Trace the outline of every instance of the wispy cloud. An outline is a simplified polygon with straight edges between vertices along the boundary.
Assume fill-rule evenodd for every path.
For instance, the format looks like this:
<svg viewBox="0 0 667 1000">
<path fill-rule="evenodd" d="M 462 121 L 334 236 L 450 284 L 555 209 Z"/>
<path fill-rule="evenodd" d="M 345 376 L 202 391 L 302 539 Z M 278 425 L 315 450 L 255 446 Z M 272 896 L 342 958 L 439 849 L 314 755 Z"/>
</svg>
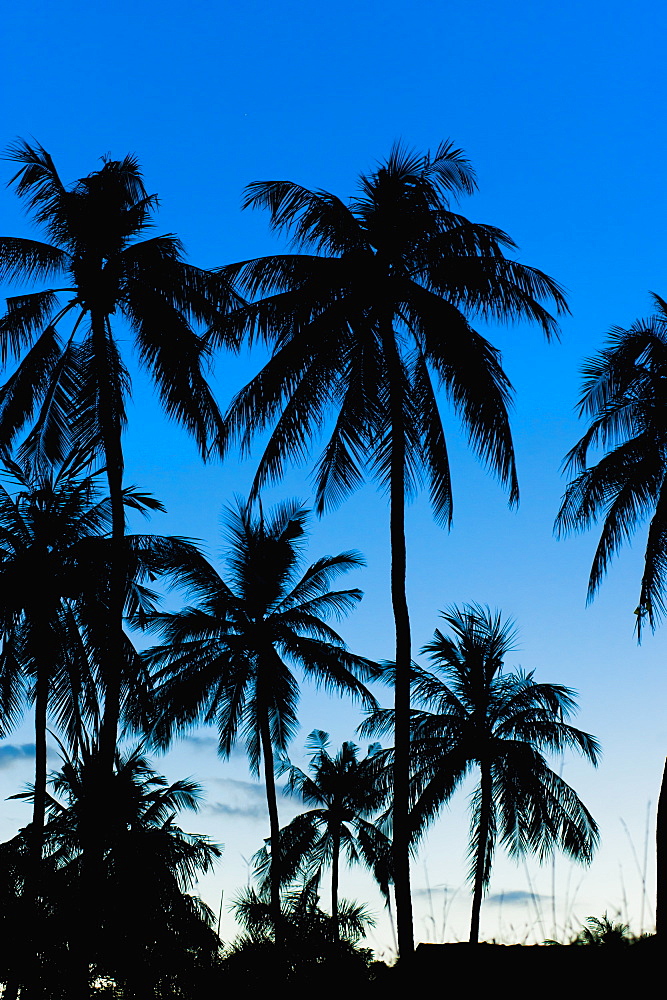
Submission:
<svg viewBox="0 0 667 1000">
<path fill-rule="evenodd" d="M 511 891 L 500 892 L 489 895 L 485 899 L 485 903 L 500 905 L 522 905 L 526 903 L 548 903 L 552 901 L 552 896 L 539 894 L 524 890 L 513 890 Z"/>
<path fill-rule="evenodd" d="M 228 778 L 216 778 L 215 782 L 217 786 L 222 787 L 222 794 L 219 800 L 208 803 L 205 808 L 208 813 L 233 818 L 256 819 L 266 819 L 267 813 L 266 795 L 264 787 L 261 783 L 257 783 Z"/>
<path fill-rule="evenodd" d="M 11 766 L 19 760 L 34 759 L 35 755 L 35 744 L 29 744 L 16 745 L 12 744 L 4 744 L 0 746 L 0 769 L 5 769 Z"/>
<path fill-rule="evenodd" d="M 414 887 L 412 890 L 412 896 L 428 897 L 432 895 L 445 894 L 443 895 L 453 894 L 459 891 L 457 888 L 443 884 L 438 884 L 428 887 Z"/>
<path fill-rule="evenodd" d="M 181 742 L 197 750 L 210 751 L 216 751 L 218 746 L 218 740 L 213 736 L 204 736 L 191 734 L 184 737 Z"/>
<path fill-rule="evenodd" d="M 223 802 L 208 803 L 206 811 L 212 814 L 230 818 L 253 819 L 260 819 L 266 816 L 267 809 L 265 803 L 258 803 L 242 805 Z"/>
</svg>

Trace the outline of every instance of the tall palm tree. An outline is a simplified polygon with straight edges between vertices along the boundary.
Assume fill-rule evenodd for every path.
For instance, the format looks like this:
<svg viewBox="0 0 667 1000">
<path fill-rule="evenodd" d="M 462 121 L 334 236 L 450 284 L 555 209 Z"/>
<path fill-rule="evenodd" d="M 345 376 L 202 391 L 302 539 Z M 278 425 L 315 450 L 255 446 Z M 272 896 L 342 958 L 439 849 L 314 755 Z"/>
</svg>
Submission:
<svg viewBox="0 0 667 1000">
<path fill-rule="evenodd" d="M 130 154 L 121 160 L 103 159 L 102 167 L 66 187 L 49 153 L 37 143 L 18 142 L 7 153 L 19 167 L 11 183 L 49 242 L 10 237 L 0 237 L 0 281 L 16 282 L 49 281 L 51 287 L 8 298 L 6 314 L 0 318 L 0 357 L 3 362 L 19 360 L 17 368 L 0 391 L 0 443 L 7 447 L 34 413 L 38 415 L 30 446 L 42 461 L 64 455 L 73 437 L 97 443 L 104 456 L 111 500 L 112 534 L 118 556 L 110 584 L 109 664 L 121 663 L 123 592 L 120 549 L 124 530 L 122 431 L 126 421 L 126 401 L 130 388 L 129 375 L 121 354 L 116 321 L 122 319 L 124 340 L 130 333 L 141 364 L 152 374 L 165 410 L 193 433 L 203 454 L 219 430 L 219 412 L 203 374 L 208 348 L 191 324 L 210 324 L 217 315 L 206 273 L 184 262 L 181 243 L 172 233 L 142 239 L 153 225 L 158 196 L 147 193 L 137 159 Z M 108 772 L 112 771 L 120 706 L 120 678 L 112 668 L 107 671 L 101 745 Z"/>
<path fill-rule="evenodd" d="M 517 249 L 509 236 L 494 227 L 473 223 L 451 209 L 453 200 L 476 189 L 474 170 L 461 151 L 444 142 L 433 154 L 420 155 L 397 146 L 375 171 L 360 176 L 358 194 L 347 204 L 326 191 L 308 190 L 290 181 L 257 182 L 246 188 L 245 207 L 268 208 L 272 230 L 290 234 L 293 253 L 248 261 L 220 269 L 224 288 L 231 284 L 258 300 L 234 312 L 217 330 L 227 338 L 261 339 L 274 350 L 264 369 L 236 397 L 227 415 L 227 438 L 239 437 L 246 451 L 256 433 L 273 428 L 255 479 L 255 490 L 281 475 L 287 459 L 305 457 L 309 439 L 321 431 L 328 416 L 333 417 L 333 430 L 316 468 L 317 512 L 335 505 L 362 481 L 366 467 L 390 494 L 391 590 L 396 634 L 395 874 L 400 952 L 408 955 L 413 948 L 408 839 L 409 716 L 411 641 L 406 589 L 405 499 L 426 479 L 436 519 L 448 525 L 453 514 L 448 454 L 433 382 L 434 378 L 460 417 L 474 450 L 507 488 L 512 504 L 519 498 L 507 409 L 512 390 L 496 349 L 470 325 L 469 318 L 536 321 L 550 338 L 558 329 L 542 301 L 565 313 L 566 305 L 560 286 L 545 274 L 507 258 L 504 251 Z"/>
<path fill-rule="evenodd" d="M 548 765 L 543 753 L 561 753 L 569 747 L 581 752 L 594 766 L 600 755 L 598 740 L 566 723 L 575 708 L 574 693 L 562 685 L 536 683 L 531 672 L 504 673 L 503 658 L 513 649 L 516 635 L 513 623 L 478 605 L 467 605 L 441 614 L 453 635 L 445 636 L 438 628 L 422 651 L 429 654 L 436 670 L 435 674 L 413 665 L 413 698 L 418 707 L 412 713 L 413 777 L 411 824 L 414 837 L 418 837 L 469 773 L 476 769 L 480 779 L 471 801 L 470 865 L 469 876 L 474 888 L 469 943 L 478 943 L 481 902 L 489 881 L 496 842 L 500 841 L 514 858 L 533 852 L 542 858 L 558 847 L 579 861 L 589 862 L 598 840 L 597 824 L 571 787 Z M 387 712 L 366 723 L 365 729 L 381 730 L 392 723 Z"/>
<path fill-rule="evenodd" d="M 299 687 L 291 666 L 297 665 L 306 677 L 327 688 L 359 697 L 366 706 L 375 702 L 360 679 L 377 675 L 377 667 L 371 661 L 348 652 L 341 637 L 325 620 L 345 615 L 363 596 L 358 589 L 335 591 L 328 589 L 337 575 L 364 565 L 361 556 L 353 551 L 320 558 L 304 570 L 301 552 L 308 514 L 296 501 L 283 503 L 270 513 L 256 515 L 242 502 L 227 510 L 228 582 L 203 558 L 193 559 L 187 584 L 196 603 L 180 612 L 148 616 L 148 626 L 163 633 L 166 643 L 144 653 L 146 663 L 157 669 L 158 699 L 164 711 L 153 737 L 165 746 L 173 733 L 202 721 L 218 724 L 220 754 L 227 758 L 239 736 L 243 738 L 251 768 L 257 773 L 263 763 L 273 853 L 271 863 L 271 900 L 277 940 L 280 936 L 280 886 L 279 825 L 274 770 L 274 750 L 283 755 L 296 730 Z"/>
<path fill-rule="evenodd" d="M 170 783 L 153 769 L 140 746 L 125 754 L 116 753 L 113 781 L 105 787 L 103 821 L 99 815 L 100 798 L 96 786 L 99 777 L 98 748 L 83 741 L 78 757 L 71 757 L 63 750 L 63 768 L 50 776 L 53 793 L 47 798 L 46 852 L 52 868 L 52 906 L 75 937 L 81 922 L 75 915 L 78 906 L 89 907 L 88 920 L 96 925 L 94 948 L 89 957 L 98 975 L 110 975 L 118 981 L 140 985 L 136 995 L 147 996 L 156 985 L 155 979 L 176 968 L 187 947 L 212 951 L 217 947 L 211 912 L 195 897 L 188 895 L 198 876 L 211 870 L 222 850 L 203 835 L 185 833 L 174 820 L 181 809 L 198 810 L 201 788 L 190 779 Z M 101 836 L 102 861 L 92 885 L 84 882 L 91 871 L 84 862 L 93 842 L 98 850 Z M 31 799 L 34 793 L 29 790 L 14 797 Z"/>
<path fill-rule="evenodd" d="M 667 401 L 667 302 L 654 293 L 655 314 L 647 319 L 639 320 L 626 329 L 614 326 L 609 332 L 607 346 L 584 365 L 579 412 L 591 421 L 588 429 L 566 458 L 566 469 L 575 475 L 566 489 L 555 524 L 559 535 L 586 530 L 602 519 L 602 529 L 589 577 L 588 600 L 593 598 L 611 562 L 624 542 L 629 541 L 636 529 L 649 520 L 638 605 L 635 611 L 638 641 L 646 624 L 654 630 L 665 615 L 667 582 Z M 659 934 L 667 934 L 667 764 L 666 760 L 658 805 L 657 828 L 657 861 L 658 865 L 656 926 Z M 602 448 L 604 453 L 595 464 L 588 465 L 590 452 Z"/>
<path fill-rule="evenodd" d="M 311 884 L 319 884 L 324 866 L 331 866 L 331 907 L 335 941 L 339 940 L 339 873 L 341 850 L 349 863 L 364 863 L 373 873 L 386 896 L 391 878 L 391 842 L 371 820 L 387 801 L 388 793 L 378 761 L 379 744 L 372 744 L 365 758 L 359 760 L 359 748 L 351 742 L 344 742 L 340 751 L 333 757 L 328 753 L 329 734 L 316 729 L 310 734 L 306 748 L 312 752 L 308 775 L 285 758 L 279 761 L 277 772 L 288 777 L 285 792 L 314 807 L 299 815 L 280 832 L 281 880 L 286 885 L 301 877 Z M 266 872 L 270 861 L 270 852 L 265 848 L 256 855 L 259 874 Z"/>
</svg>

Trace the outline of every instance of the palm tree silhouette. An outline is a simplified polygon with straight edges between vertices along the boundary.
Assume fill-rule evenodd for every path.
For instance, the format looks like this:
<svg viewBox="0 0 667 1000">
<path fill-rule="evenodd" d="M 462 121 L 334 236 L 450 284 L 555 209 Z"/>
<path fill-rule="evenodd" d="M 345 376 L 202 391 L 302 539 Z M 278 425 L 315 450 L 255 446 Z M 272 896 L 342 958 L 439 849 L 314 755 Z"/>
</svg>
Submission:
<svg viewBox="0 0 667 1000">
<path fill-rule="evenodd" d="M 202 371 L 207 358 L 206 342 L 194 331 L 192 323 L 210 324 L 217 315 L 206 273 L 184 262 L 181 242 L 171 234 L 139 239 L 152 227 L 158 197 L 147 193 L 137 159 L 130 155 L 119 161 L 104 158 L 102 167 L 68 187 L 62 182 L 51 157 L 39 144 L 20 141 L 9 149 L 9 158 L 20 166 L 11 183 L 50 242 L 8 237 L 0 237 L 0 281 L 62 280 L 64 285 L 8 298 L 6 314 L 0 319 L 0 359 L 21 361 L 0 392 L 0 441 L 7 448 L 35 412 L 37 423 L 28 448 L 43 462 L 65 455 L 73 439 L 95 443 L 104 454 L 111 501 L 112 537 L 119 553 L 125 528 L 122 437 L 130 382 L 113 323 L 122 316 L 125 338 L 130 332 L 141 364 L 153 375 L 164 410 L 191 431 L 204 454 L 219 431 L 219 413 Z M 111 668 L 107 672 L 101 744 L 109 773 L 112 769 L 120 707 L 120 677 Z M 122 575 L 120 553 L 110 583 L 109 666 L 122 661 Z M 70 320 L 64 338 L 57 331 Z"/>
<path fill-rule="evenodd" d="M 306 748 L 312 755 L 308 775 L 285 758 L 278 762 L 277 773 L 289 777 L 284 791 L 315 807 L 300 814 L 280 832 L 281 881 L 288 885 L 298 878 L 310 885 L 319 885 L 324 867 L 331 866 L 331 906 L 335 941 L 339 941 L 339 871 L 341 850 L 349 863 L 363 863 L 372 871 L 386 896 L 391 878 L 391 842 L 371 820 L 388 798 L 388 791 L 378 759 L 379 744 L 372 744 L 365 758 L 359 760 L 359 747 L 347 741 L 333 758 L 329 753 L 329 734 L 317 729 L 310 734 Z M 258 872 L 261 876 L 268 870 L 271 855 L 265 846 L 255 857 Z"/>
<path fill-rule="evenodd" d="M 144 653 L 145 661 L 157 670 L 158 698 L 164 714 L 153 735 L 158 744 L 167 745 L 174 731 L 182 730 L 200 721 L 218 724 L 220 755 L 228 757 L 241 734 L 252 770 L 257 773 L 263 764 L 273 852 L 271 862 L 271 901 L 277 941 L 281 939 L 279 825 L 274 770 L 274 750 L 283 755 L 297 728 L 298 684 L 290 665 L 297 665 L 305 676 L 328 689 L 351 694 L 370 706 L 374 700 L 360 679 L 374 677 L 379 669 L 371 661 L 348 652 L 341 637 L 326 623 L 326 618 L 344 616 L 362 598 L 359 589 L 336 591 L 328 589 L 335 577 L 364 564 L 357 552 L 322 557 L 304 570 L 301 555 L 308 513 L 295 501 L 283 503 L 268 514 L 254 515 L 242 501 L 226 510 L 228 583 L 203 557 L 193 559 L 187 582 L 196 604 L 178 613 L 165 613 L 149 616 L 148 626 L 163 633 L 167 643 Z"/>
<path fill-rule="evenodd" d="M 52 708 L 59 728 L 66 733 L 70 744 L 75 747 L 83 725 L 96 725 L 98 713 L 99 662 L 103 641 L 99 642 L 96 656 L 94 637 L 101 629 L 97 621 L 106 602 L 110 552 L 105 536 L 111 526 L 110 502 L 98 486 L 99 473 L 82 475 L 90 457 L 75 450 L 61 463 L 42 469 L 4 454 L 1 473 L 8 485 L 0 484 L 0 715 L 3 736 L 19 719 L 27 699 L 35 703 L 35 783 L 32 831 L 36 860 L 41 858 L 47 774 L 47 712 Z M 138 577 L 149 572 L 145 564 L 140 572 L 141 547 L 136 536 L 125 541 L 136 550 L 131 558 L 134 593 L 126 594 L 132 610 L 151 602 Z M 123 492 L 123 504 L 141 511 L 161 508 L 160 503 L 127 487 Z"/>
<path fill-rule="evenodd" d="M 83 740 L 78 757 L 70 757 L 61 746 L 64 766 L 49 779 L 54 794 L 47 797 L 46 854 L 53 871 L 51 893 L 53 905 L 74 936 L 81 922 L 76 916 L 77 907 L 93 899 L 95 911 L 87 918 L 95 925 L 94 946 L 88 957 L 98 975 L 111 975 L 118 981 L 140 986 L 138 995 L 144 995 L 156 985 L 156 978 L 178 968 L 179 959 L 186 948 L 216 950 L 219 943 L 212 929 L 213 915 L 196 897 L 188 895 L 198 876 L 210 870 L 222 851 L 204 835 L 185 833 L 174 820 L 182 809 L 198 810 L 201 793 L 199 785 L 188 778 L 170 784 L 150 766 L 141 746 L 125 754 L 116 753 L 113 780 L 105 786 L 104 815 L 99 815 L 99 749 Z M 103 864 L 95 870 L 95 884 L 85 882 L 91 871 L 84 861 L 92 850 L 101 850 Z M 30 790 L 13 797 L 32 799 L 34 792 Z"/>
<path fill-rule="evenodd" d="M 320 982 L 323 971 L 329 984 L 334 983 L 344 988 L 351 982 L 363 980 L 370 952 L 357 946 L 364 933 L 376 922 L 364 906 L 350 900 L 340 900 L 338 920 L 335 924 L 331 915 L 320 909 L 317 889 L 312 883 L 282 892 L 282 907 L 286 946 L 281 953 L 281 978 L 305 985 L 313 973 Z M 229 971 L 237 970 L 246 985 L 268 986 L 270 977 L 275 978 L 276 959 L 272 910 L 264 892 L 248 885 L 233 901 L 234 915 L 245 931 L 234 941 L 226 962 Z"/>
<path fill-rule="evenodd" d="M 599 837 L 597 825 L 572 788 L 548 765 L 542 751 L 559 754 L 569 747 L 581 752 L 594 766 L 601 752 L 596 739 L 566 723 L 576 706 L 572 690 L 560 685 L 535 683 L 532 673 L 502 671 L 504 658 L 514 647 L 516 633 L 513 623 L 474 603 L 441 613 L 453 636 L 445 636 L 438 628 L 422 652 L 429 654 L 437 673 L 431 673 L 413 664 L 413 700 L 420 707 L 412 712 L 413 763 L 411 824 L 413 837 L 418 838 L 463 780 L 475 768 L 480 778 L 471 801 L 470 872 L 474 890 L 469 943 L 478 943 L 481 902 L 491 874 L 493 855 L 498 840 L 514 858 L 535 852 L 541 859 L 558 847 L 580 862 L 590 861 Z M 368 718 L 363 732 L 385 732 L 392 726 L 391 713 L 384 711 Z"/>
<path fill-rule="evenodd" d="M 667 526 L 667 421 L 665 414 L 667 367 L 667 302 L 654 294 L 657 313 L 648 319 L 637 321 L 628 329 L 614 328 L 610 331 L 607 346 L 585 364 L 583 386 L 579 406 L 580 415 L 591 418 L 588 430 L 567 456 L 565 468 L 576 474 L 566 490 L 556 521 L 557 531 L 561 534 L 588 529 L 603 517 L 603 527 L 589 577 L 588 600 L 593 598 L 614 556 L 641 523 L 650 518 L 638 606 L 635 612 L 639 638 L 645 621 L 654 629 L 665 613 Z M 595 465 L 588 466 L 589 451 L 600 447 L 608 449 Z"/>
<path fill-rule="evenodd" d="M 609 331 L 607 346 L 585 364 L 579 412 L 590 419 L 590 427 L 566 457 L 565 468 L 575 474 L 565 493 L 556 520 L 556 531 L 561 535 L 590 528 L 602 518 L 602 529 L 589 577 L 588 600 L 593 598 L 611 562 L 624 542 L 628 541 L 639 526 L 649 520 L 638 606 L 635 611 L 638 642 L 646 622 L 654 630 L 665 615 L 667 532 L 667 420 L 665 416 L 667 373 L 667 302 L 654 293 L 655 315 L 635 322 L 627 330 L 616 326 Z M 667 764 L 666 760 L 657 810 L 657 896 L 656 927 L 659 934 L 667 932 Z M 589 451 L 600 448 L 606 451 L 594 465 L 588 466 Z"/>
<path fill-rule="evenodd" d="M 84 474 L 90 455 L 76 450 L 60 462 L 45 468 L 4 454 L 0 474 L 6 482 L 0 482 L 0 734 L 5 735 L 19 719 L 27 701 L 34 701 L 36 749 L 32 836 L 37 861 L 41 856 L 47 776 L 47 716 L 50 710 L 57 727 L 77 753 L 83 730 L 99 731 L 99 694 L 105 680 L 108 599 L 111 559 L 109 533 L 111 529 L 111 501 L 99 487 L 100 472 Z M 193 551 L 193 545 L 181 539 L 148 535 L 123 536 L 122 573 L 125 612 L 136 618 L 155 610 L 157 597 L 145 584 L 161 573 L 174 576 Z M 122 702 L 131 702 L 136 720 L 149 713 L 145 671 L 128 637 L 124 637 L 122 666 L 113 665 L 121 680 Z M 141 513 L 164 509 L 159 501 L 133 487 L 123 487 L 123 505 Z"/>
<path fill-rule="evenodd" d="M 258 300 L 232 313 L 217 329 L 224 340 L 261 339 L 274 350 L 263 370 L 236 397 L 226 417 L 225 448 L 237 436 L 247 451 L 255 434 L 273 427 L 254 482 L 254 492 L 282 474 L 286 460 L 305 457 L 309 439 L 321 431 L 329 415 L 335 425 L 315 471 L 317 512 L 336 505 L 361 482 L 367 468 L 390 494 L 391 588 L 396 634 L 394 845 L 399 944 L 402 955 L 413 951 L 413 939 L 408 850 L 408 824 L 410 623 L 406 595 L 405 499 L 426 479 L 435 516 L 446 525 L 452 520 L 452 499 L 447 449 L 433 381 L 434 377 L 460 417 L 473 448 L 507 488 L 512 504 L 519 498 L 507 409 L 512 390 L 496 349 L 470 326 L 467 315 L 499 320 L 524 319 L 539 322 L 548 338 L 556 334 L 556 323 L 540 301 L 552 302 L 559 313 L 567 310 L 560 286 L 542 272 L 508 259 L 503 252 L 516 246 L 507 235 L 494 227 L 472 223 L 451 209 L 451 200 L 476 189 L 474 171 L 461 151 L 444 142 L 433 155 L 412 153 L 397 145 L 373 173 L 360 175 L 358 194 L 347 205 L 328 191 L 311 191 L 289 181 L 257 182 L 246 188 L 245 207 L 268 208 L 272 230 L 290 233 L 295 253 L 252 260 L 222 268 L 223 289 L 231 284 Z"/>
</svg>

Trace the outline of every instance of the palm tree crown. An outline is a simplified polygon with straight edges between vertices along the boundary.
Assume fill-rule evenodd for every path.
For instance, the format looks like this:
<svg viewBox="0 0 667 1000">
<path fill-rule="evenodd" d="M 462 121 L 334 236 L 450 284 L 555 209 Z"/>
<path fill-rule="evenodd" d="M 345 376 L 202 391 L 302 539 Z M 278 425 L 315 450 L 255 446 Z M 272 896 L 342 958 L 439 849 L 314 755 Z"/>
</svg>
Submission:
<svg viewBox="0 0 667 1000">
<path fill-rule="evenodd" d="M 41 402 L 38 425 L 42 445 L 58 450 L 58 438 L 70 439 L 67 408 L 74 394 L 83 409 L 75 430 L 99 435 L 108 459 L 111 429 L 119 430 L 125 422 L 125 400 L 129 387 L 128 375 L 112 332 L 112 317 L 121 316 L 132 331 L 140 360 L 155 378 L 166 412 L 180 420 L 195 436 L 203 451 L 217 428 L 217 409 L 201 372 L 207 349 L 190 322 L 210 323 L 216 315 L 205 273 L 184 262 L 181 242 L 171 234 L 140 240 L 153 226 L 158 197 L 147 193 L 137 159 L 130 155 L 119 161 L 104 158 L 102 167 L 68 187 L 62 181 L 50 155 L 39 145 L 20 141 L 9 149 L 9 158 L 20 165 L 12 182 L 32 217 L 51 242 L 11 237 L 0 237 L 0 280 L 14 282 L 61 279 L 66 287 L 49 288 L 8 298 L 6 314 L 0 319 L 0 353 L 2 360 L 23 359 L 0 395 L 0 439 L 7 446 Z M 70 332 L 62 339 L 57 329 L 66 318 L 72 318 Z M 76 332 L 82 333 L 77 347 Z"/>
<path fill-rule="evenodd" d="M 586 364 L 579 410 L 591 420 L 588 430 L 567 456 L 566 468 L 576 473 L 565 493 L 556 523 L 558 532 L 585 530 L 603 518 L 602 530 L 589 577 L 588 598 L 592 599 L 613 557 L 641 523 L 650 517 L 637 614 L 638 636 L 645 621 L 654 629 L 666 612 L 665 593 L 667 578 L 667 388 L 667 302 L 654 294 L 656 313 L 650 319 L 637 321 L 629 329 L 614 328 L 610 331 L 607 346 Z M 608 449 L 595 465 L 588 465 L 590 451 L 599 448 Z"/>
<path fill-rule="evenodd" d="M 555 321 L 539 301 L 544 298 L 561 311 L 567 310 L 559 285 L 540 271 L 505 258 L 503 250 L 516 248 L 511 238 L 495 227 L 473 223 L 451 210 L 450 200 L 476 189 L 474 170 L 459 150 L 444 142 L 433 156 L 410 153 L 398 145 L 374 173 L 360 176 L 358 195 L 347 205 L 328 191 L 311 191 L 287 180 L 249 184 L 244 206 L 268 208 L 273 230 L 292 234 L 292 247 L 305 253 L 261 258 L 221 268 L 225 288 L 232 281 L 250 294 L 264 296 L 229 315 L 218 328 L 237 340 L 244 334 L 267 340 L 274 354 L 261 373 L 238 394 L 227 416 L 227 427 L 248 449 L 252 436 L 278 420 L 259 467 L 254 488 L 282 474 L 286 458 L 303 457 L 308 438 L 320 429 L 327 411 L 338 414 L 332 435 L 319 463 L 316 480 L 318 511 L 338 502 L 361 481 L 363 461 L 368 461 L 384 486 L 389 486 L 392 436 L 404 439 L 406 487 L 417 488 L 422 472 L 427 478 L 436 515 L 448 521 L 453 510 L 447 453 L 431 379 L 434 375 L 460 414 L 475 449 L 508 486 L 513 501 L 518 494 L 506 407 L 512 389 L 501 367 L 498 352 L 468 324 L 465 314 L 498 319 L 525 318 L 537 321 L 549 337 L 557 332 Z"/>
</svg>

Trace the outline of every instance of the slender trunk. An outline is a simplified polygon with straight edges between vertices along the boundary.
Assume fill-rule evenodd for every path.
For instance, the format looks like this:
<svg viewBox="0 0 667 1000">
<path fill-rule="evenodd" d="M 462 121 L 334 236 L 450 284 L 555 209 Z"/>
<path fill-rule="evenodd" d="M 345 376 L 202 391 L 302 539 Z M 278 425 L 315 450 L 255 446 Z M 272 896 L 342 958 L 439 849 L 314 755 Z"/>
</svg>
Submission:
<svg viewBox="0 0 667 1000">
<path fill-rule="evenodd" d="M 43 917 L 44 874 L 43 869 L 43 854 L 45 819 L 47 767 L 47 716 L 49 681 L 49 664 L 40 659 L 37 668 L 35 707 L 35 776 L 30 854 L 30 878 L 26 899 L 29 924 L 25 933 L 32 938 L 31 953 L 27 968 L 31 994 L 36 998 L 43 996 L 44 985 L 42 981 L 43 965 L 43 954 L 46 944 Z"/>
<path fill-rule="evenodd" d="M 333 833 L 332 858 L 332 911 L 334 942 L 337 947 L 340 943 L 339 908 L 339 869 L 340 847 L 340 825 L 336 823 Z"/>
<path fill-rule="evenodd" d="M 92 813 L 98 815 L 102 824 L 105 791 L 113 782 L 120 713 L 124 645 L 123 622 L 124 598 L 123 552 L 125 529 L 123 494 L 123 472 L 124 466 L 121 439 L 122 396 L 120 386 L 114 376 L 118 374 L 118 358 L 105 315 L 92 313 L 93 350 L 100 374 L 98 378 L 98 414 L 105 457 L 112 521 L 110 570 L 108 593 L 108 621 L 104 630 L 106 637 L 106 649 L 102 651 L 104 667 L 104 705 L 97 744 L 96 763 L 98 771 L 95 787 L 96 803 Z M 80 959 L 76 977 L 80 979 L 75 989 L 83 998 L 90 993 L 89 972 L 99 937 L 98 921 L 86 919 L 87 900 L 95 897 L 103 860 L 104 850 L 101 835 L 91 841 L 92 847 L 85 849 L 82 864 L 79 904 L 82 922 L 79 932 Z"/>
<path fill-rule="evenodd" d="M 270 886 L 271 908 L 274 926 L 274 938 L 277 946 L 282 946 L 284 942 L 280 896 L 280 851 L 279 842 L 280 832 L 275 781 L 273 750 L 270 735 L 268 714 L 264 712 L 260 724 L 260 734 L 264 764 L 265 780 L 270 826 L 271 849 Z"/>
<path fill-rule="evenodd" d="M 481 765 L 479 833 L 476 854 L 473 899 L 469 943 L 478 945 L 481 907 L 487 870 L 488 847 L 492 802 L 492 779 L 490 766 L 483 761 Z"/>
<path fill-rule="evenodd" d="M 657 857 L 656 914 L 656 933 L 659 940 L 667 939 L 667 760 L 666 758 L 663 774 L 657 809 L 656 845 Z"/>
<path fill-rule="evenodd" d="M 35 696 L 35 774 L 29 860 L 29 876 L 25 890 L 26 918 L 26 937 L 29 942 L 30 961 L 26 963 L 27 979 L 31 993 L 37 998 L 43 996 L 44 984 L 42 980 L 44 951 L 47 944 L 43 919 L 44 876 L 43 863 L 46 799 L 47 765 L 47 726 L 50 680 L 54 656 L 51 616 L 56 613 L 49 606 L 48 598 L 42 593 L 35 614 L 35 639 L 37 646 Z"/>
<path fill-rule="evenodd" d="M 393 830 L 393 847 L 394 877 L 399 955 L 407 958 L 414 952 L 413 921 L 410 883 L 409 824 L 410 723 L 411 632 L 406 590 L 405 489 L 405 429 L 402 393 L 399 382 L 402 378 L 400 362 L 390 322 L 383 332 L 383 344 L 390 372 L 391 457 L 390 462 L 390 536 L 391 558 L 391 595 L 395 626 L 396 647 L 395 664 L 395 732 Z"/>
<path fill-rule="evenodd" d="M 99 739 L 101 772 L 110 780 L 113 774 L 119 721 L 124 643 L 123 626 L 124 591 L 123 570 L 123 550 L 125 531 L 125 518 L 123 498 L 123 478 L 124 464 L 121 440 L 121 416 L 122 404 L 117 387 L 108 373 L 116 357 L 105 317 L 94 316 L 92 321 L 95 357 L 102 371 L 99 381 L 99 415 L 106 465 L 112 520 L 111 563 L 109 585 L 109 608 L 108 647 L 105 654 L 105 699 Z"/>
<path fill-rule="evenodd" d="M 47 766 L 47 721 L 50 663 L 41 661 L 41 656 L 37 668 L 37 677 L 35 695 L 35 778 L 33 802 L 32 831 L 32 853 L 35 876 L 38 882 L 42 859 L 45 821 Z"/>
</svg>

